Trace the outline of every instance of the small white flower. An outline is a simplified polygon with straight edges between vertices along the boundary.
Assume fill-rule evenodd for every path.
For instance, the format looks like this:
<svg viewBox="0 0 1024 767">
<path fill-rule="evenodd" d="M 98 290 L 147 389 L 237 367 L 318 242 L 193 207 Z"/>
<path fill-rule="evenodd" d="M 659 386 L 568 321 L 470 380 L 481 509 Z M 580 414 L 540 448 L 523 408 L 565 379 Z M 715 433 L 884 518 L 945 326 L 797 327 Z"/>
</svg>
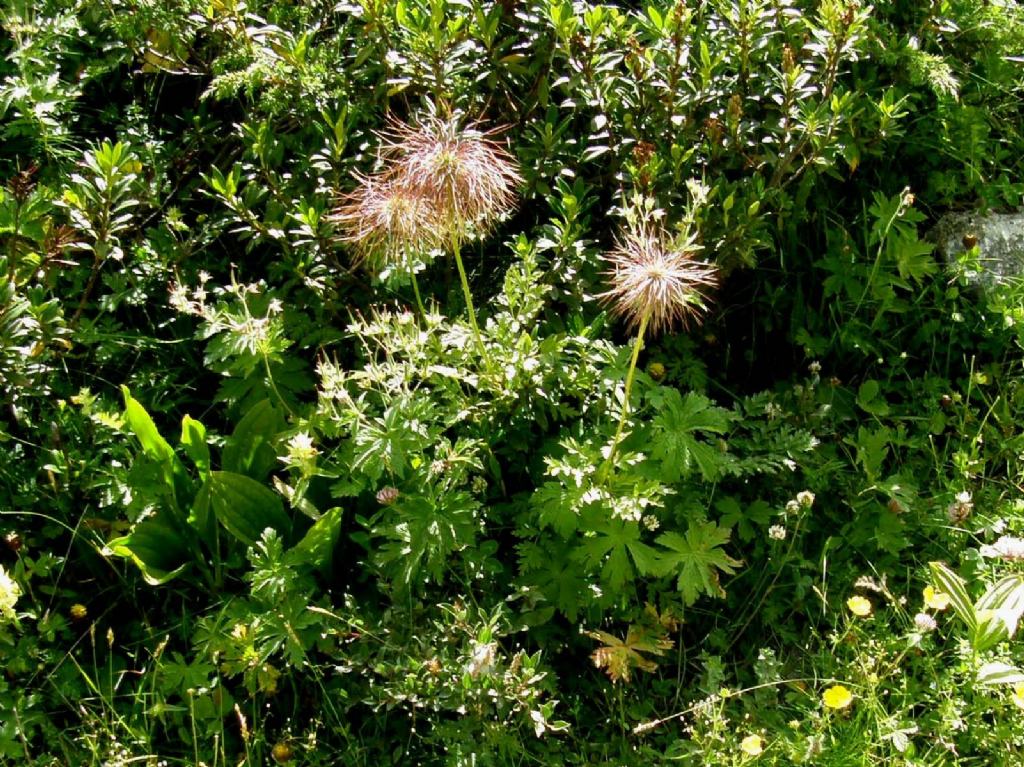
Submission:
<svg viewBox="0 0 1024 767">
<path fill-rule="evenodd" d="M 798 493 L 796 497 L 796 500 L 799 505 L 805 508 L 810 508 L 813 504 L 816 496 L 810 491 L 805 490 Z"/>
<path fill-rule="evenodd" d="M 466 673 L 473 677 L 489 674 L 493 669 L 494 665 L 496 648 L 497 646 L 495 642 L 483 643 L 485 644 L 475 643 L 470 660 L 465 667 Z"/>
<path fill-rule="evenodd" d="M 16 603 L 21 594 L 20 586 L 9 576 L 2 566 L 0 566 L 0 618 L 4 618 L 12 620 L 16 617 L 14 609 Z"/>
<path fill-rule="evenodd" d="M 174 310 L 184 314 L 192 314 L 196 313 L 196 308 L 190 299 L 188 288 L 176 282 L 171 284 L 169 291 L 169 304 Z"/>
<path fill-rule="evenodd" d="M 937 628 L 937 623 L 933 616 L 927 613 L 922 612 L 916 614 L 914 618 L 915 627 L 921 632 L 924 633 L 931 632 Z"/>
<path fill-rule="evenodd" d="M 645 528 L 649 531 L 654 531 L 658 529 L 660 525 L 659 520 L 653 515 L 649 514 L 644 516 L 642 522 Z"/>
<path fill-rule="evenodd" d="M 287 444 L 288 451 L 286 456 L 279 459 L 287 465 L 298 469 L 308 475 L 314 471 L 319 450 L 314 446 L 313 440 L 307 432 L 300 432 L 291 437 Z"/>
<path fill-rule="evenodd" d="M 786 528 L 782 525 L 772 525 L 768 530 L 768 537 L 773 540 L 785 540 L 787 533 Z"/>
<path fill-rule="evenodd" d="M 981 546 L 979 552 L 982 557 L 1003 559 L 1009 561 L 1019 561 L 1024 560 L 1024 539 L 1011 536 L 1001 536 L 994 544 Z"/>
<path fill-rule="evenodd" d="M 796 513 L 799 511 L 800 507 L 799 503 L 795 500 L 791 500 L 786 503 L 785 508 L 787 512 L 792 513 Z"/>
<path fill-rule="evenodd" d="M 973 509 L 973 505 L 971 493 L 965 490 L 958 493 L 955 497 L 953 502 L 947 507 L 947 517 L 949 521 L 955 524 L 962 523 L 970 514 Z"/>
</svg>

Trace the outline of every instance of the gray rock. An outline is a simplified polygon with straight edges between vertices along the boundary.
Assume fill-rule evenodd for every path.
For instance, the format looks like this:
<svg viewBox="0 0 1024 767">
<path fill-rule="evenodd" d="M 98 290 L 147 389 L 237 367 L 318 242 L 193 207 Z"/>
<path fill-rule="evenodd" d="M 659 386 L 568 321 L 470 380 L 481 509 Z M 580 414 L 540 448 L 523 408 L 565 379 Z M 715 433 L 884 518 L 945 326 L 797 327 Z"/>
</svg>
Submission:
<svg viewBox="0 0 1024 767">
<path fill-rule="evenodd" d="M 936 244 L 937 249 L 947 263 L 952 266 L 957 265 L 959 257 L 977 244 L 979 251 L 978 268 L 969 268 L 965 274 L 971 284 L 986 287 L 1005 282 L 1009 279 L 1024 276 L 1024 210 L 1011 213 L 980 213 L 974 212 L 952 213 L 943 216 L 929 233 L 928 239 Z"/>
</svg>

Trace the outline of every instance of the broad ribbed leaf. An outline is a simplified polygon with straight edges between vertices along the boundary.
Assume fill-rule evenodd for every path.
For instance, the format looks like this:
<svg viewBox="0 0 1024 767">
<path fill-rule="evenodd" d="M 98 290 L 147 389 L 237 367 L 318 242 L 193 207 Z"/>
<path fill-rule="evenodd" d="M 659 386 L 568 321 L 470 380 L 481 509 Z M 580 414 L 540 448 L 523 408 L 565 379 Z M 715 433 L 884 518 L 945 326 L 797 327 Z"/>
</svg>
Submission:
<svg viewBox="0 0 1024 767">
<path fill-rule="evenodd" d="M 1012 665 L 999 661 L 993 661 L 983 665 L 977 672 L 977 683 L 983 685 L 1018 684 L 1024 682 L 1024 672 Z"/>
<path fill-rule="evenodd" d="M 1020 617 L 1024 611 L 1024 579 L 1016 574 L 1003 578 L 991 586 L 974 606 L 978 627 L 972 639 L 972 644 L 976 650 L 981 651 L 991 648 L 1000 642 L 1013 637 L 1016 631 Z"/>
<path fill-rule="evenodd" d="M 111 540 L 106 546 L 103 553 L 108 556 L 117 556 L 130 559 L 138 566 L 146 581 L 152 585 L 159 585 L 167 582 L 181 573 L 189 564 L 188 544 L 174 527 L 158 516 L 148 518 L 137 524 L 130 534 Z"/>
<path fill-rule="evenodd" d="M 204 490 L 208 493 L 210 507 L 217 519 L 234 536 L 247 545 L 254 545 L 267 527 L 271 528 L 285 536 L 290 529 L 290 520 L 283 507 L 282 498 L 267 487 L 244 475 L 222 471 L 211 472 Z"/>
<path fill-rule="evenodd" d="M 959 618 L 964 622 L 968 629 L 969 633 L 973 635 L 977 632 L 978 624 L 974 608 L 967 591 L 964 580 L 943 563 L 939 562 L 931 562 L 930 566 L 933 584 L 937 591 L 947 594 L 950 598 L 950 602 Z"/>
</svg>

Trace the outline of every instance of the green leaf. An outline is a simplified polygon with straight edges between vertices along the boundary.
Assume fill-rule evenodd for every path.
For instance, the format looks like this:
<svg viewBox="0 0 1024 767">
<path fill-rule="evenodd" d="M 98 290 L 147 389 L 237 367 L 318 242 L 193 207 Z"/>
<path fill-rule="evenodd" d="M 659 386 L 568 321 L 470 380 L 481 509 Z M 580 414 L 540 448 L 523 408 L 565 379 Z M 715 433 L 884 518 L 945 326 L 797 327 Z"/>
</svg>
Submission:
<svg viewBox="0 0 1024 767">
<path fill-rule="evenodd" d="M 194 498 L 188 514 L 187 521 L 191 528 L 198 532 L 200 539 L 212 550 L 216 548 L 216 518 L 212 512 L 210 504 L 209 481 L 203 483 Z"/>
<path fill-rule="evenodd" d="M 890 250 L 902 278 L 909 278 L 918 283 L 936 273 L 939 269 L 938 263 L 932 254 L 934 247 L 931 243 L 919 241 L 916 237 L 906 239 L 902 238 L 892 240 Z"/>
<path fill-rule="evenodd" d="M 866 412 L 873 415 L 882 416 L 889 414 L 889 407 L 884 397 L 880 395 L 880 386 L 877 380 L 870 379 L 863 382 L 858 389 L 857 404 Z"/>
<path fill-rule="evenodd" d="M 883 427 L 873 431 L 861 425 L 858 430 L 856 440 L 852 443 L 856 446 L 857 460 L 861 465 L 868 479 L 874 482 L 878 480 L 889 452 L 893 434 L 888 428 Z"/>
<path fill-rule="evenodd" d="M 343 510 L 339 507 L 335 507 L 328 510 L 316 521 L 299 542 L 287 553 L 287 560 L 289 564 L 298 565 L 306 565 L 318 569 L 326 569 L 331 566 L 334 552 L 342 528 Z"/>
<path fill-rule="evenodd" d="M 1018 684 L 1024 682 L 1024 672 L 1012 665 L 999 661 L 993 661 L 984 664 L 977 672 L 976 680 L 979 685 L 991 685 Z"/>
<path fill-rule="evenodd" d="M 678 390 L 666 387 L 660 387 L 651 394 L 651 401 L 658 411 L 652 425 L 651 456 L 661 462 L 663 480 L 671 483 L 690 475 L 696 467 L 705 481 L 713 481 L 720 477 L 727 463 L 727 459 L 716 447 L 697 437 L 702 433 L 723 434 L 737 417 L 734 412 L 715 406 L 707 397 L 692 392 L 683 397 Z"/>
<path fill-rule="evenodd" d="M 138 439 L 146 455 L 160 463 L 171 463 L 179 461 L 172 447 L 160 434 L 153 420 L 143 406 L 132 397 L 128 388 L 123 385 L 121 388 L 125 404 L 124 420 Z"/>
<path fill-rule="evenodd" d="M 283 415 L 270 401 L 265 399 L 252 406 L 237 425 L 233 433 L 226 442 L 221 459 L 222 466 L 225 470 L 246 475 L 259 482 L 263 482 L 277 462 L 276 452 L 270 443 L 285 426 Z"/>
<path fill-rule="evenodd" d="M 225 528 L 240 541 L 252 547 L 268 526 L 285 536 L 290 528 L 290 520 L 283 507 L 282 499 L 267 487 L 244 475 L 223 471 L 212 471 L 205 486 L 209 497 L 210 509 Z"/>
<path fill-rule="evenodd" d="M 137 524 L 129 534 L 109 541 L 104 549 L 104 554 L 131 559 L 139 568 L 145 580 L 151 585 L 158 585 L 168 582 L 183 572 L 189 565 L 188 548 L 187 543 L 175 528 L 159 516 L 148 518 Z"/>
<path fill-rule="evenodd" d="M 655 5 L 651 5 L 647 7 L 647 13 L 654 25 L 660 32 L 664 27 L 664 18 Z"/>
<path fill-rule="evenodd" d="M 950 602 L 959 618 L 965 623 L 971 635 L 975 635 L 978 628 L 978 623 L 973 605 L 966 589 L 966 585 L 964 580 L 943 563 L 939 562 L 930 562 L 930 567 L 933 585 L 937 591 L 947 594 L 950 598 Z"/>
<path fill-rule="evenodd" d="M 619 590 L 636 577 L 630 557 L 641 573 L 652 573 L 657 567 L 656 551 L 640 541 L 641 531 L 638 522 L 611 518 L 606 518 L 594 528 L 595 535 L 584 540 L 583 544 L 577 549 L 577 554 L 587 570 L 595 570 L 601 567 L 601 580 L 615 590 Z"/>
<path fill-rule="evenodd" d="M 201 478 L 205 480 L 211 468 L 210 452 L 207 442 L 207 434 L 205 426 L 200 422 L 186 415 L 182 422 L 182 430 L 180 442 L 186 453 L 196 466 L 199 471 Z"/>
<path fill-rule="evenodd" d="M 756 500 L 748 505 L 743 505 L 733 496 L 724 496 L 715 502 L 715 508 L 719 514 L 719 521 L 722 525 L 736 530 L 741 541 L 750 542 L 767 527 L 776 514 L 776 510 L 767 502 L 763 500 Z"/>
<path fill-rule="evenodd" d="M 387 538 L 383 544 L 377 545 L 373 561 L 390 569 L 396 586 L 408 589 L 424 569 L 436 581 L 440 582 L 446 570 L 453 565 L 452 555 L 474 544 L 477 530 L 473 517 L 480 503 L 467 492 L 455 491 L 443 495 L 440 499 L 403 493 L 398 502 L 382 511 L 380 515 L 382 522 L 373 528 L 373 535 Z"/>
<path fill-rule="evenodd" d="M 579 526 L 579 510 L 585 505 L 584 498 L 588 488 L 572 486 L 567 487 L 560 482 L 545 482 L 531 496 L 530 503 L 537 513 L 537 520 L 542 528 L 552 528 L 564 539 L 573 534 Z"/>
<path fill-rule="evenodd" d="M 121 386 L 125 404 L 124 420 L 139 441 L 145 456 L 159 466 L 160 476 L 169 493 L 166 499 L 169 511 L 184 523 L 184 514 L 181 510 L 181 506 L 187 503 L 192 493 L 191 482 L 182 463 L 171 446 L 160 434 L 152 418 L 141 404 L 132 397 L 128 388 Z"/>
<path fill-rule="evenodd" d="M 1010 575 L 1001 579 L 990 587 L 974 606 L 974 610 L 978 624 L 972 640 L 972 645 L 979 652 L 989 649 L 1002 641 L 1012 638 L 1016 631 L 1021 616 L 1024 612 L 1024 578 L 1018 575 Z"/>
<path fill-rule="evenodd" d="M 692 605 L 702 593 L 723 598 L 726 594 L 719 581 L 719 572 L 731 574 L 743 563 L 727 555 L 721 546 L 729 541 L 731 530 L 710 521 L 690 522 L 685 537 L 674 532 L 665 532 L 657 538 L 657 543 L 664 547 L 658 558 L 658 569 L 661 574 L 677 574 L 677 587 L 687 605 Z"/>
</svg>

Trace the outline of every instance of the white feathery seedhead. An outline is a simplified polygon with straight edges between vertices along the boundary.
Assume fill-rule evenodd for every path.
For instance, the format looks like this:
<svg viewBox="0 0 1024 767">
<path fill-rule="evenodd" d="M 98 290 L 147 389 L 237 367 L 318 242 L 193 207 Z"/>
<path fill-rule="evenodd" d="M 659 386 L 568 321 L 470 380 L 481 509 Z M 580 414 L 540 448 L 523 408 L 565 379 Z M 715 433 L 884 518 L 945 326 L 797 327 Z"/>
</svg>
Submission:
<svg viewBox="0 0 1024 767">
<path fill-rule="evenodd" d="M 691 321 L 699 320 L 707 308 L 707 292 L 718 285 L 718 270 L 716 265 L 694 259 L 695 248 L 688 244 L 675 246 L 664 231 L 648 225 L 625 233 L 614 250 L 603 256 L 612 267 L 607 273 L 612 288 L 598 297 L 610 306 L 613 313 L 625 318 L 629 327 L 636 329 L 646 317 L 648 332 L 654 335 L 673 326 L 677 322 L 686 329 Z"/>
</svg>

